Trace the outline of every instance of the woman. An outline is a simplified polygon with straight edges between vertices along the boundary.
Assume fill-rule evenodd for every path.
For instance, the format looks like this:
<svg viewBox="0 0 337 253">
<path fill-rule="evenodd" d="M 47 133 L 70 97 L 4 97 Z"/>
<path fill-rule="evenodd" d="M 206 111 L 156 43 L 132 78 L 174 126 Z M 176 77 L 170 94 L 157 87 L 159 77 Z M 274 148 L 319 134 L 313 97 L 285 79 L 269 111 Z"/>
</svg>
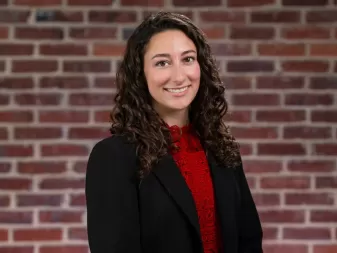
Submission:
<svg viewBox="0 0 337 253">
<path fill-rule="evenodd" d="M 223 119 L 227 111 L 227 103 L 224 97 L 224 91 L 215 62 L 202 32 L 186 16 L 165 12 L 161 12 L 145 19 L 136 29 L 128 41 L 125 54 L 118 71 L 116 80 L 118 89 L 115 106 L 111 116 L 112 123 L 111 130 L 112 136 L 101 141 L 94 146 L 88 162 L 86 184 L 87 215 L 88 237 L 91 253 L 262 253 L 262 230 L 258 214 L 243 171 L 238 147 L 225 125 Z"/>
</svg>

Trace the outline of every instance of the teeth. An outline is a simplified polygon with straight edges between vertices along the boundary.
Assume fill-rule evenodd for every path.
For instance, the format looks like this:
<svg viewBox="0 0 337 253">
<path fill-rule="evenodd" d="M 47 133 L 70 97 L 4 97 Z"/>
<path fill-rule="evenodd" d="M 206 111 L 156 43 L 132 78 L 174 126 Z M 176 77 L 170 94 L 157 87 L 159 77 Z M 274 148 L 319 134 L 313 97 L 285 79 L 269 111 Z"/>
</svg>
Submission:
<svg viewBox="0 0 337 253">
<path fill-rule="evenodd" d="M 168 91 L 174 93 L 179 93 L 184 91 L 187 90 L 188 87 L 186 85 L 186 87 L 178 89 L 165 89 Z"/>
</svg>

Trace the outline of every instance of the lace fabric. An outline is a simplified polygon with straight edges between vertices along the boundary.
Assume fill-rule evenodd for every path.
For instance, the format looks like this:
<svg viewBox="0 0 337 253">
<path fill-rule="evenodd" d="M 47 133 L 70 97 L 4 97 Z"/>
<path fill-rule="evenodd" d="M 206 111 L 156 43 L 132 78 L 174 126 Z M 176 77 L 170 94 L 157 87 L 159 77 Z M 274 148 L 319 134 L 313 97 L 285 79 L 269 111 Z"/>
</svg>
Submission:
<svg viewBox="0 0 337 253">
<path fill-rule="evenodd" d="M 169 127 L 175 148 L 170 151 L 183 176 L 191 192 L 194 199 L 198 215 L 201 235 L 204 249 L 204 253 L 218 253 L 220 248 L 219 231 L 216 212 L 212 179 L 206 156 L 202 146 L 197 136 L 194 132 L 192 127 L 189 125 L 181 128 L 177 126 L 171 126 Z"/>
</svg>

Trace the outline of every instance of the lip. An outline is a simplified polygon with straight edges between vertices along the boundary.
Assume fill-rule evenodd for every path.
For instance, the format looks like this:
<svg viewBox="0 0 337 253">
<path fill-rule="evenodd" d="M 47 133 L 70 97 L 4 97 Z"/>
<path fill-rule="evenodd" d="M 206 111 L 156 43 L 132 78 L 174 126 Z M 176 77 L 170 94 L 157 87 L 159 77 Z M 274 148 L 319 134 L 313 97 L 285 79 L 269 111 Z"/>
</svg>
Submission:
<svg viewBox="0 0 337 253">
<path fill-rule="evenodd" d="M 170 92 L 166 89 L 172 89 L 172 88 L 165 88 L 163 89 L 171 95 L 171 96 L 176 97 L 180 97 L 185 95 L 188 91 L 191 86 L 192 85 L 186 85 L 188 86 L 180 87 L 179 88 L 179 89 L 184 88 L 188 87 L 187 88 L 187 89 L 181 92 L 177 93 Z M 173 89 L 177 89 L 178 88 L 174 88 Z"/>
</svg>

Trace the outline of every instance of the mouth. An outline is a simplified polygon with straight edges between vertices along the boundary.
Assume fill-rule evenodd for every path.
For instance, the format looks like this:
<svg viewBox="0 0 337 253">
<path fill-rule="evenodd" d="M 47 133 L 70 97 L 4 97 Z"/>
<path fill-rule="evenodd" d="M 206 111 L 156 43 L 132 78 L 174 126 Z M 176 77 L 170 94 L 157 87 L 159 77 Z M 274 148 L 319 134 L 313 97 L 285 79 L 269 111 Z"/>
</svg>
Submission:
<svg viewBox="0 0 337 253">
<path fill-rule="evenodd" d="M 185 91 L 192 85 L 189 85 L 184 87 L 178 88 L 164 88 L 164 90 L 165 90 L 172 93 L 180 93 Z"/>
</svg>

